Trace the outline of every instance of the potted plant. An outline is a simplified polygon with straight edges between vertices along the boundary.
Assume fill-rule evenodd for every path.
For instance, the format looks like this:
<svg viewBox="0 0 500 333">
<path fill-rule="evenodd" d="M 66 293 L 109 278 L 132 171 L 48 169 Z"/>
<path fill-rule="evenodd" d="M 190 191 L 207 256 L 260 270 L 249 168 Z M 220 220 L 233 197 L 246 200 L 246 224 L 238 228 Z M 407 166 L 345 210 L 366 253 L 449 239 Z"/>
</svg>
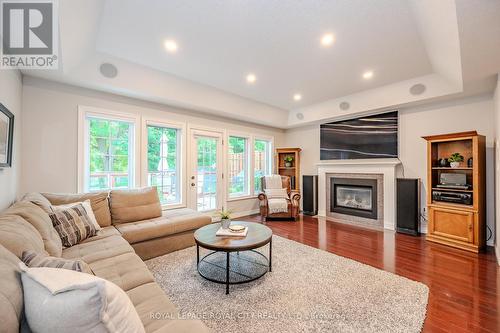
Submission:
<svg viewBox="0 0 500 333">
<path fill-rule="evenodd" d="M 464 161 L 464 157 L 459 153 L 453 153 L 448 159 L 449 163 L 450 161 L 450 166 L 453 168 L 458 168 L 460 164 L 460 162 L 462 162 Z"/>
<path fill-rule="evenodd" d="M 284 157 L 285 167 L 292 167 L 292 164 L 294 160 L 294 157 L 290 155 L 286 155 L 288 156 Z"/>
<path fill-rule="evenodd" d="M 228 229 L 231 223 L 231 215 L 232 211 L 228 210 L 221 210 L 217 212 L 216 215 L 221 218 L 221 225 L 222 229 Z"/>
</svg>

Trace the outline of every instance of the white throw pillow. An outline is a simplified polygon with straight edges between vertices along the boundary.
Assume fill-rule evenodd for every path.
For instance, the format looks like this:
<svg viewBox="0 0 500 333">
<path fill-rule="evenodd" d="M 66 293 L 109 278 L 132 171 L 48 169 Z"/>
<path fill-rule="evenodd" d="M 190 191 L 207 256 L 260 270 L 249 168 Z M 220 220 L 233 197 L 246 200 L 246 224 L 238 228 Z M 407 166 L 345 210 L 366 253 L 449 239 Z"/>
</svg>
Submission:
<svg viewBox="0 0 500 333">
<path fill-rule="evenodd" d="M 283 199 L 287 199 L 288 197 L 286 188 L 283 188 L 279 189 L 265 189 L 265 193 L 268 199 L 276 199 L 280 198 Z"/>
<path fill-rule="evenodd" d="M 52 209 L 55 211 L 62 211 L 80 204 L 83 206 L 89 217 L 92 224 L 94 224 L 96 230 L 98 231 L 102 229 L 98 223 L 97 221 L 94 213 L 91 206 L 90 200 L 86 200 L 82 202 L 77 202 L 63 205 L 53 206 L 52 205 Z"/>
<path fill-rule="evenodd" d="M 128 333 L 145 332 L 144 327 L 132 303 L 125 292 L 115 284 L 98 277 L 66 269 L 41 267 L 37 268 L 29 268 L 21 262 L 20 265 L 24 297 L 25 315 L 32 332 L 48 333 L 69 332 L 73 333 L 86 332 L 124 332 Z"/>
</svg>

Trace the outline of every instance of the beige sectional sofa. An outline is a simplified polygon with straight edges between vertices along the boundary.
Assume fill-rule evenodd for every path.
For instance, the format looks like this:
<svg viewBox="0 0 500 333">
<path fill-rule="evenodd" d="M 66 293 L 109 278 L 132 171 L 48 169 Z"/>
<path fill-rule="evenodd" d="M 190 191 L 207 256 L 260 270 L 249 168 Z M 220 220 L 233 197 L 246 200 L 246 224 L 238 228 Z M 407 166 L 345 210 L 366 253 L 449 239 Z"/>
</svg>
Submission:
<svg viewBox="0 0 500 333">
<path fill-rule="evenodd" d="M 0 332 L 28 331 L 23 314 L 23 295 L 20 277 L 19 263 L 23 251 L 32 250 L 54 256 L 72 259 L 80 258 L 88 263 L 95 275 L 115 283 L 127 293 L 136 309 L 144 325 L 146 332 L 208 332 L 207 328 L 201 321 L 178 319 L 176 308 L 155 281 L 143 260 L 188 247 L 194 244 L 193 234 L 196 229 L 211 222 L 211 218 L 188 209 L 177 209 L 160 212 L 161 216 L 142 220 L 134 220 L 158 210 L 159 203 L 154 203 L 152 197 L 139 200 L 137 195 L 130 197 L 123 191 L 72 195 L 30 193 L 0 214 Z M 87 200 L 91 200 L 91 205 L 97 220 L 102 229 L 97 235 L 69 248 L 63 248 L 49 217 L 52 205 L 60 205 Z"/>
</svg>

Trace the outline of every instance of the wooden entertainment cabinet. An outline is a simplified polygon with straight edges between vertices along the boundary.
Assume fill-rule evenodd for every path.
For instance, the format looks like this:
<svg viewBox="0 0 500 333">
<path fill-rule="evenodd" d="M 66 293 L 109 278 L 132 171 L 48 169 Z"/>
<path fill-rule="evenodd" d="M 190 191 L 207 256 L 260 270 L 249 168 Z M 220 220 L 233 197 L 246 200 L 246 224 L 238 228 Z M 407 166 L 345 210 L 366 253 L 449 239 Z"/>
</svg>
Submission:
<svg viewBox="0 0 500 333">
<path fill-rule="evenodd" d="M 427 191 L 428 227 L 427 240 L 478 253 L 485 245 L 485 174 L 485 137 L 475 131 L 422 137 L 427 141 Z M 458 189 L 437 187 L 442 173 L 460 174 L 465 175 L 467 183 L 471 187 L 467 189 Z M 433 199 L 433 191 L 443 191 L 458 194 L 466 193 L 472 195 L 472 204 L 446 202 Z M 440 165 L 439 160 L 448 158 L 454 153 L 459 153 L 464 157 L 464 161 L 456 168 Z M 471 163 L 468 161 L 472 158 Z"/>
</svg>

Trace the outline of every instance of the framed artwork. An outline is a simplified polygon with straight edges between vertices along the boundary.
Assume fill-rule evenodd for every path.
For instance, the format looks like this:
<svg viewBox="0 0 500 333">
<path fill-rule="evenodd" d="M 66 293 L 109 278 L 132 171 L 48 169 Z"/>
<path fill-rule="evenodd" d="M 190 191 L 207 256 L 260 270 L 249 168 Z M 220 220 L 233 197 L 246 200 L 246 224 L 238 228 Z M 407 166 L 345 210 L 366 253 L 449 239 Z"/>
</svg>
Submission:
<svg viewBox="0 0 500 333">
<path fill-rule="evenodd" d="M 7 167 L 11 167 L 12 163 L 13 137 L 14 125 L 14 116 L 4 105 L 0 103 L 0 168 Z"/>
</svg>

